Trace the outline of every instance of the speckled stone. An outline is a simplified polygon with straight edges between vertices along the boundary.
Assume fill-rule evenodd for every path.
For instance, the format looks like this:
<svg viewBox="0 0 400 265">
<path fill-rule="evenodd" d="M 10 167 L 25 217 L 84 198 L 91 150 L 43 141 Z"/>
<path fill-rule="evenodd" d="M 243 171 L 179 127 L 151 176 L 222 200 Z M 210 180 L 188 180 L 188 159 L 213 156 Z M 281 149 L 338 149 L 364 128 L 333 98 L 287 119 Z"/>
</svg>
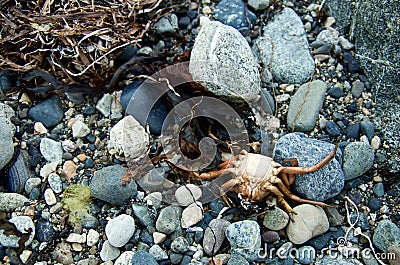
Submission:
<svg viewBox="0 0 400 265">
<path fill-rule="evenodd" d="M 375 230 L 373 237 L 373 244 L 383 252 L 386 252 L 389 246 L 400 247 L 400 228 L 390 220 L 384 219 L 379 222 L 378 225 Z"/>
<path fill-rule="evenodd" d="M 289 221 L 289 216 L 286 212 L 281 209 L 277 207 L 274 207 L 274 208 L 267 211 L 264 216 L 263 225 L 267 228 L 276 231 L 280 230 L 284 228 L 285 228 Z"/>
<path fill-rule="evenodd" d="M 223 0 L 218 3 L 215 9 L 214 16 L 216 19 L 224 24 L 231 26 L 237 29 L 240 29 L 249 26 L 248 21 L 249 19 L 253 25 L 256 19 L 256 15 L 252 12 L 250 10 L 246 10 L 245 7 L 244 2 L 240 0 Z"/>
<path fill-rule="evenodd" d="M 171 234 L 173 232 L 180 226 L 180 222 L 182 210 L 180 207 L 172 206 L 167 206 L 161 210 L 159 215 L 156 221 L 156 229 L 160 232 L 167 234 Z"/>
<path fill-rule="evenodd" d="M 213 219 L 209 224 L 206 230 L 205 231 L 203 241 L 203 247 L 206 254 L 207 255 L 212 256 L 216 254 L 222 245 L 223 242 L 225 238 L 225 231 L 227 227 L 231 224 L 229 221 L 222 219 Z"/>
<path fill-rule="evenodd" d="M 372 167 L 374 160 L 374 151 L 372 147 L 368 143 L 358 142 L 353 142 L 349 144 L 344 148 L 343 161 L 343 170 L 346 180 L 353 179 L 360 176 L 366 172 Z"/>
</svg>

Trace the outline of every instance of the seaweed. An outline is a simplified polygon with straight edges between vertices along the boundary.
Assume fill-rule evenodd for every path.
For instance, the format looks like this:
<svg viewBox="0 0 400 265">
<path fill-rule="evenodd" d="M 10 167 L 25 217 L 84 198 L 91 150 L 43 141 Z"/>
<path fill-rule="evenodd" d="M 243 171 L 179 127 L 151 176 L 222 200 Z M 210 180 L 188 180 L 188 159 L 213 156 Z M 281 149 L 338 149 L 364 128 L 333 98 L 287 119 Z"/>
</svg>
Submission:
<svg viewBox="0 0 400 265">
<path fill-rule="evenodd" d="M 85 185 L 73 184 L 65 189 L 63 195 L 62 202 L 63 208 L 69 212 L 69 216 L 68 220 L 71 225 L 81 225 L 85 217 L 90 216 L 89 210 L 89 206 L 92 200 L 91 192 L 89 187 Z"/>
</svg>

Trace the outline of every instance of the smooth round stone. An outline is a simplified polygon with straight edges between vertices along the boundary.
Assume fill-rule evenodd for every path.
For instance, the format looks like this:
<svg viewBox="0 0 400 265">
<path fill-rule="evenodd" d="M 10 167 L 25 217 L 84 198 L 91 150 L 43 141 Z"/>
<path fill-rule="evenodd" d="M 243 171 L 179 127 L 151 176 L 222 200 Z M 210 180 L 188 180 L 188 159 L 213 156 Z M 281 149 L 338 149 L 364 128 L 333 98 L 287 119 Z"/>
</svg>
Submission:
<svg viewBox="0 0 400 265">
<path fill-rule="evenodd" d="M 182 211 L 180 207 L 172 206 L 167 206 L 161 210 L 159 215 L 156 221 L 156 229 L 160 232 L 164 233 L 165 234 L 170 234 L 176 230 L 180 225 L 179 219 L 180 220 L 181 219 L 181 215 Z"/>
<path fill-rule="evenodd" d="M 88 229 L 93 229 L 97 228 L 100 224 L 99 220 L 95 217 L 91 215 L 87 215 L 83 218 L 82 223 L 82 227 Z"/>
<path fill-rule="evenodd" d="M 32 190 L 33 188 L 37 188 L 41 183 L 41 179 L 36 177 L 32 177 L 34 178 L 30 178 L 26 181 L 25 186 L 25 191 L 28 195 Z"/>
<path fill-rule="evenodd" d="M 373 198 L 369 200 L 368 204 L 369 208 L 373 211 L 375 211 L 379 210 L 382 205 L 382 200 L 375 198 Z"/>
<path fill-rule="evenodd" d="M 367 121 L 361 121 L 360 124 L 360 129 L 362 134 L 367 136 L 370 141 L 373 137 L 375 132 L 375 126 L 373 122 Z"/>
<path fill-rule="evenodd" d="M 327 122 L 326 126 L 326 130 L 330 136 L 334 137 L 339 136 L 341 132 L 340 129 L 340 127 L 334 122 L 330 121 L 328 122 Z"/>
<path fill-rule="evenodd" d="M 52 189 L 49 188 L 45 190 L 44 195 L 45 201 L 47 205 L 51 206 L 56 204 L 57 202 L 57 200 L 54 193 Z"/>
<path fill-rule="evenodd" d="M 21 233 L 27 235 L 26 242 L 25 240 L 24 245 L 25 247 L 29 246 L 34 238 L 35 234 L 35 226 L 31 218 L 27 216 L 19 216 L 12 218 L 7 222 L 9 222 L 14 225 L 17 230 Z M 13 233 L 10 234 L 9 231 L 4 230 L 4 228 L 0 226 L 0 244 L 6 247 L 11 247 L 15 248 L 19 247 L 19 241 L 21 237 L 16 235 Z"/>
<path fill-rule="evenodd" d="M 338 87 L 334 86 L 336 87 L 333 87 L 328 90 L 328 94 L 334 98 L 338 99 L 342 97 L 344 97 L 345 94 L 344 94 L 343 90 Z"/>
<path fill-rule="evenodd" d="M 226 25 L 232 26 L 237 29 L 240 29 L 244 27 L 249 27 L 248 20 L 254 25 L 256 18 L 255 14 L 248 10 L 246 16 L 244 3 L 240 0 L 223 0 L 218 3 L 215 9 L 214 15 L 216 19 Z"/>
<path fill-rule="evenodd" d="M 185 237 L 178 237 L 172 241 L 171 246 L 171 250 L 177 253 L 185 253 L 189 248 L 189 244 Z"/>
<path fill-rule="evenodd" d="M 134 219 L 130 216 L 125 214 L 121 214 L 115 218 L 110 220 L 107 224 L 105 229 L 106 235 L 110 244 L 115 247 L 121 247 L 125 245 L 133 235 L 135 231 L 135 223 Z"/>
<path fill-rule="evenodd" d="M 44 158 L 49 162 L 56 162 L 60 165 L 62 163 L 63 151 L 61 143 L 57 141 L 55 141 L 49 138 L 42 138 L 40 142 L 40 151 Z"/>
<path fill-rule="evenodd" d="M 138 250 L 132 257 L 132 264 L 139 265 L 158 265 L 158 264 L 156 260 L 152 255 L 147 252 L 142 250 Z"/>
<path fill-rule="evenodd" d="M 289 221 L 289 216 L 286 212 L 281 209 L 277 207 L 274 207 L 274 208 L 266 212 L 264 217 L 263 224 L 265 227 L 271 230 L 277 231 L 282 229 L 285 228 Z"/>
<path fill-rule="evenodd" d="M 166 260 L 168 259 L 168 254 L 158 245 L 156 244 L 149 248 L 149 254 L 151 254 L 157 261 Z"/>
<path fill-rule="evenodd" d="M 264 242 L 271 243 L 277 242 L 280 238 L 279 233 L 275 231 L 267 231 L 262 234 L 262 239 Z"/>
<path fill-rule="evenodd" d="M 119 249 L 111 245 L 107 239 L 103 244 L 100 253 L 100 257 L 104 262 L 115 260 L 120 254 L 120 253 Z"/>
<path fill-rule="evenodd" d="M 125 251 L 116 259 L 113 265 L 133 265 L 132 262 L 132 258 L 135 252 L 133 251 Z M 88 264 L 88 265 L 92 265 L 92 264 Z M 93 264 L 93 265 L 97 265 L 95 264 Z M 105 265 L 107 264 L 102 264 Z M 84 263 L 83 265 L 85 265 Z"/>
<path fill-rule="evenodd" d="M 369 144 L 360 142 L 353 142 L 349 144 L 344 148 L 343 161 L 343 170 L 346 180 L 353 179 L 360 176 L 366 172 L 372 167 L 374 160 L 374 150 Z"/>
<path fill-rule="evenodd" d="M 189 17 L 187 16 L 183 17 L 181 17 L 178 22 L 179 27 L 182 29 L 186 29 L 187 27 L 190 23 L 191 22 Z"/>
<path fill-rule="evenodd" d="M 400 246 L 400 228 L 395 224 L 391 221 L 386 219 L 382 219 L 378 224 L 378 225 L 375 230 L 373 237 L 373 242 L 375 246 L 383 252 L 386 252 L 389 247 L 391 246 L 399 248 Z"/>
<path fill-rule="evenodd" d="M 0 211 L 9 212 L 11 212 L 15 210 L 16 208 L 24 206 L 25 202 L 29 202 L 29 199 L 28 199 L 22 195 L 21 195 L 17 193 L 4 193 L 0 192 Z"/>
<path fill-rule="evenodd" d="M 188 184 L 178 188 L 175 193 L 175 196 L 177 201 L 179 205 L 183 206 L 187 206 L 197 201 L 202 196 L 202 192 L 200 188 L 197 186 L 193 184 Z"/>
<path fill-rule="evenodd" d="M 31 192 L 29 194 L 29 199 L 32 200 L 37 200 L 39 198 L 40 194 L 40 190 L 37 188 L 33 188 Z"/>
<path fill-rule="evenodd" d="M 24 190 L 26 181 L 34 174 L 30 170 L 26 162 L 25 154 L 28 159 L 28 155 L 25 151 L 21 151 L 17 157 L 17 158 L 8 169 L 8 171 L 3 181 L 3 185 L 8 191 L 22 194 Z M 1 145 L 1 141 L 0 139 L 0 147 Z M 5 162 L 5 160 L 2 161 Z M 1 162 L 1 157 L 0 160 Z M 0 167 L 1 169 L 1 164 Z"/>
<path fill-rule="evenodd" d="M 222 245 L 225 238 L 225 231 L 227 227 L 231 224 L 230 222 L 224 219 L 212 219 L 205 231 L 203 241 L 203 246 L 205 254 L 209 256 L 212 256 L 216 254 Z"/>
<path fill-rule="evenodd" d="M 360 124 L 352 124 L 348 126 L 347 125 L 346 132 L 346 137 L 349 139 L 358 139 L 360 136 Z"/>
<path fill-rule="evenodd" d="M 88 116 L 91 115 L 95 114 L 96 110 L 93 106 L 89 106 L 85 107 L 82 111 L 82 113 Z"/>
<path fill-rule="evenodd" d="M 199 201 L 190 205 L 182 211 L 181 224 L 182 228 L 187 228 L 192 226 L 196 224 L 202 220 L 203 218 L 203 210 L 202 205 Z"/>
<path fill-rule="evenodd" d="M 48 182 L 50 186 L 55 193 L 61 193 L 63 189 L 62 188 L 62 183 L 61 179 L 59 175 L 54 173 L 51 173 L 48 177 Z"/>
<path fill-rule="evenodd" d="M 357 80 L 354 83 L 353 81 L 352 88 L 351 92 L 352 94 L 355 98 L 360 98 L 362 94 L 362 93 L 364 90 L 364 85 L 361 81 Z"/>
<path fill-rule="evenodd" d="M 35 121 L 41 122 L 46 128 L 50 128 L 55 126 L 60 123 L 64 115 L 64 111 L 63 110 L 61 101 L 58 96 L 53 96 L 45 100 L 30 108 L 28 114 L 29 118 Z"/>
<path fill-rule="evenodd" d="M 40 242 L 49 242 L 54 238 L 55 234 L 54 228 L 53 227 L 51 223 L 47 221 L 39 221 L 36 225 L 36 230 L 35 239 L 36 239 Z"/>
<path fill-rule="evenodd" d="M 378 197 L 380 197 L 384 196 L 385 193 L 384 189 L 384 187 L 383 183 L 378 183 L 374 185 L 373 190 L 374 194 Z"/>
</svg>

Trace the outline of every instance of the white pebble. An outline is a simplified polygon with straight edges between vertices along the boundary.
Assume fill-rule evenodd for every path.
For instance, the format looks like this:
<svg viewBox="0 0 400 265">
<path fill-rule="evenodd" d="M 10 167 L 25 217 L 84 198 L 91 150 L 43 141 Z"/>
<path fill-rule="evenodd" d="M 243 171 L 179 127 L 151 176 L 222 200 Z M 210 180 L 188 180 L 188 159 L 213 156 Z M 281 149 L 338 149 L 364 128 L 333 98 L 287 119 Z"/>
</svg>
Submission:
<svg viewBox="0 0 400 265">
<path fill-rule="evenodd" d="M 82 234 L 72 233 L 67 237 L 66 241 L 70 243 L 85 243 L 86 241 L 86 234 Z"/>
<path fill-rule="evenodd" d="M 99 239 L 100 235 L 96 230 L 92 229 L 91 228 L 88 232 L 86 240 L 87 240 L 86 243 L 88 246 L 92 246 L 96 245 Z"/>
<path fill-rule="evenodd" d="M 176 199 L 179 205 L 183 206 L 187 206 L 195 202 L 202 196 L 202 192 L 200 188 L 197 186 L 193 184 L 189 184 L 180 187 L 176 190 L 175 195 Z"/>
<path fill-rule="evenodd" d="M 55 205 L 57 202 L 55 195 L 52 189 L 50 188 L 48 188 L 44 193 L 45 200 L 47 205 L 52 206 L 50 205 Z"/>
<path fill-rule="evenodd" d="M 374 136 L 371 140 L 371 147 L 375 150 L 379 149 L 381 142 L 380 138 L 378 136 Z"/>
<path fill-rule="evenodd" d="M 129 240 L 131 238 L 135 231 L 135 223 L 134 219 L 130 216 L 125 214 L 121 214 L 115 218 L 108 221 L 108 222 L 105 229 L 106 235 L 110 244 L 115 247 L 121 247 L 125 245 Z"/>
</svg>

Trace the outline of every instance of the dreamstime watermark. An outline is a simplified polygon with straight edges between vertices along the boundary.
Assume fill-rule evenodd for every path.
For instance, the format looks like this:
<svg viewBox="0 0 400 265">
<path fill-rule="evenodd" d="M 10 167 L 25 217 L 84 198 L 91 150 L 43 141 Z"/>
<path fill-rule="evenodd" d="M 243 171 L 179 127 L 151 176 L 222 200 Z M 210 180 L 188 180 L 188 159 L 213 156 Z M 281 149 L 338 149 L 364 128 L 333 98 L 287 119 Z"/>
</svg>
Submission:
<svg viewBox="0 0 400 265">
<path fill-rule="evenodd" d="M 144 127 L 152 110 L 158 100 L 168 94 L 178 99 L 164 120 L 158 141 L 161 145 L 166 160 L 175 167 L 183 170 L 197 172 L 204 170 L 214 161 L 217 151 L 217 146 L 215 140 L 208 136 L 201 139 L 198 145 L 201 155 L 194 159 L 190 159 L 182 152 L 180 134 L 183 128 L 194 119 L 202 116 L 216 121 L 223 126 L 229 136 L 229 142 L 234 146 L 232 155 L 237 155 L 243 150 L 249 151 L 249 136 L 241 115 L 229 104 L 218 98 L 203 95 L 184 99 L 175 89 L 179 86 L 193 82 L 191 72 L 195 69 L 201 72 L 204 68 L 210 66 L 210 62 L 200 62 L 192 63 L 186 62 L 173 65 L 162 70 L 147 78 L 138 88 L 133 95 L 127 107 L 125 115 L 134 117 Z M 200 80 L 196 79 L 197 83 L 207 84 L 223 90 L 235 98 L 239 98 L 250 107 L 257 117 L 263 117 L 262 121 L 267 120 L 265 107 L 266 103 L 259 90 L 259 85 L 249 80 L 247 84 L 249 93 L 245 92 L 241 95 L 237 95 L 229 88 L 239 81 L 227 80 L 227 72 L 243 81 L 243 74 L 241 69 L 234 69 L 227 67 L 208 69 L 214 74 L 200 76 Z M 171 181 L 166 178 L 163 170 L 154 166 L 148 154 L 143 156 L 126 159 L 131 174 L 145 191 L 160 191 L 163 195 L 163 200 L 169 203 L 174 203 L 174 191 L 181 186 Z M 232 186 L 224 186 L 223 192 L 221 188 L 232 177 L 227 174 L 223 174 L 201 186 L 203 196 L 198 200 L 203 203 L 209 202 L 219 197 L 229 190 Z M 131 149 L 130 132 L 124 131 L 124 150 Z M 267 144 L 272 141 L 268 138 L 268 134 L 263 133 L 262 144 Z M 270 132 L 277 128 L 266 128 L 265 124 L 259 124 L 262 130 Z"/>
</svg>

